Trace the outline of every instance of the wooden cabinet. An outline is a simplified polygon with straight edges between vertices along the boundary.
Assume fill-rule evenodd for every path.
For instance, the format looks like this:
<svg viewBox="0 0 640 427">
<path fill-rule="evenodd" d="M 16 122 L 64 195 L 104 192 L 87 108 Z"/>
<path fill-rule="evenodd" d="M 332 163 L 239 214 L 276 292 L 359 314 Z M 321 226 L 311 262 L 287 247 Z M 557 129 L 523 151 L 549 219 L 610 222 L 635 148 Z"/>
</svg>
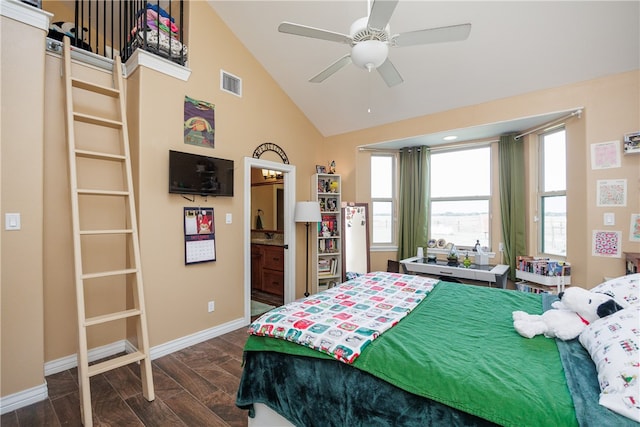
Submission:
<svg viewBox="0 0 640 427">
<path fill-rule="evenodd" d="M 319 201 L 321 213 L 321 222 L 314 227 L 313 238 L 315 245 L 315 260 L 310 262 L 313 269 L 313 274 L 316 292 L 324 290 L 342 281 L 343 270 L 342 265 L 341 246 L 341 176 L 334 174 L 316 174 L 312 176 L 311 191 L 314 201 Z"/>
<path fill-rule="evenodd" d="M 280 296 L 284 296 L 284 247 L 275 245 L 270 245 L 252 244 L 251 251 L 251 266 L 252 288 L 261 291 Z"/>
</svg>

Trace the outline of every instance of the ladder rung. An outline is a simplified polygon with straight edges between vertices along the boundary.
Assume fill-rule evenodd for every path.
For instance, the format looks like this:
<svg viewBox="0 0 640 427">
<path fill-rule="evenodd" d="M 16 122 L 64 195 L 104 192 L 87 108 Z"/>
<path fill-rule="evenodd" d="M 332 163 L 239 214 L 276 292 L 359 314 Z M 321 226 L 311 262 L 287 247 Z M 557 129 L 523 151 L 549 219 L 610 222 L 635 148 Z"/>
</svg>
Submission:
<svg viewBox="0 0 640 427">
<path fill-rule="evenodd" d="M 110 229 L 108 230 L 83 230 L 78 233 L 81 235 L 92 235 L 113 234 L 130 234 L 134 231 L 131 229 Z"/>
<path fill-rule="evenodd" d="M 119 96 L 120 92 L 118 90 L 89 82 L 75 78 L 71 78 L 72 83 L 73 87 L 74 87 L 97 93 L 115 98 Z"/>
<path fill-rule="evenodd" d="M 109 160 L 119 161 L 126 160 L 126 156 L 117 154 L 112 154 L 92 151 L 75 149 L 75 152 L 78 157 Z"/>
<path fill-rule="evenodd" d="M 124 311 L 106 314 L 85 319 L 85 326 L 91 326 L 95 325 L 123 319 L 130 317 L 141 315 L 141 311 L 138 309 L 130 309 Z"/>
<path fill-rule="evenodd" d="M 89 195 L 94 195 L 117 196 L 129 196 L 130 193 L 128 191 L 114 190 L 106 190 L 84 189 L 78 189 L 77 192 L 78 194 Z"/>
<path fill-rule="evenodd" d="M 108 127 L 119 129 L 122 128 L 122 122 L 89 115 L 81 113 L 74 112 L 73 115 L 75 120 L 81 122 Z"/>
<path fill-rule="evenodd" d="M 115 270 L 96 273 L 88 273 L 82 275 L 82 279 L 91 279 L 105 277 L 120 275 L 132 274 L 137 272 L 138 270 L 134 268 L 134 269 Z"/>
<path fill-rule="evenodd" d="M 111 359 L 92 365 L 88 366 L 88 374 L 90 377 L 120 367 L 142 360 L 146 358 L 145 354 L 139 351 L 131 353 Z"/>
</svg>

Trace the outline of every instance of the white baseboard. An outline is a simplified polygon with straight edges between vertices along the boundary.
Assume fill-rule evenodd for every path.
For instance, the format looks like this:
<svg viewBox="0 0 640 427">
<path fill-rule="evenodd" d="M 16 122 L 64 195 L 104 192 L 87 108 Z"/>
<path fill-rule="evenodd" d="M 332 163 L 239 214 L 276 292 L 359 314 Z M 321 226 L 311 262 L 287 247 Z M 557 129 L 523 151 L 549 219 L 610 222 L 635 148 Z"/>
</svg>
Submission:
<svg viewBox="0 0 640 427">
<path fill-rule="evenodd" d="M 150 356 L 153 360 L 188 347 L 235 330 L 247 325 L 245 318 L 240 318 L 166 343 L 150 348 Z M 0 398 L 0 410 L 2 414 L 6 413 L 45 399 L 49 396 L 46 382 L 41 385 Z M 136 350 L 128 340 L 121 340 L 116 342 L 88 350 L 88 357 L 90 362 L 114 355 L 123 352 L 132 352 Z M 67 356 L 47 362 L 44 366 L 44 374 L 47 376 L 77 367 L 77 354 Z"/>
<path fill-rule="evenodd" d="M 91 362 L 126 351 L 127 343 L 125 339 L 99 347 L 88 350 L 88 356 L 89 362 Z M 73 354 L 68 356 L 54 360 L 45 363 L 44 368 L 45 377 L 47 376 L 77 367 L 77 354 Z"/>
<path fill-rule="evenodd" d="M 15 393 L 4 397 L 0 397 L 0 414 L 8 413 L 28 405 L 44 400 L 48 397 L 48 390 L 46 382 L 38 386 Z"/>
</svg>

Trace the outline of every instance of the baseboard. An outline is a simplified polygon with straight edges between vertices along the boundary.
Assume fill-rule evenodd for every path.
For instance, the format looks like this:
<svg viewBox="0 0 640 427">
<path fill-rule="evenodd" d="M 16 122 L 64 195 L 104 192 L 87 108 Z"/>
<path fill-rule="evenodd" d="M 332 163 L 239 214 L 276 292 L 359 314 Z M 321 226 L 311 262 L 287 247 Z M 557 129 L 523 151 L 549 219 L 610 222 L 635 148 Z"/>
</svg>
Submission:
<svg viewBox="0 0 640 427">
<path fill-rule="evenodd" d="M 38 386 L 15 393 L 4 397 L 0 397 L 0 414 L 4 414 L 43 400 L 47 399 L 48 395 L 48 390 L 46 382 Z"/>
<path fill-rule="evenodd" d="M 235 320 L 153 347 L 150 350 L 150 356 L 153 360 L 210 339 L 233 331 L 247 325 L 245 318 L 240 318 Z M 0 398 L 0 410 L 2 414 L 6 413 L 45 399 L 49 396 L 46 382 L 40 386 L 25 390 Z M 88 357 L 91 362 L 123 352 L 132 352 L 137 349 L 127 340 L 121 340 L 116 342 L 89 350 Z M 44 366 L 44 372 L 46 376 L 77 367 L 77 354 L 46 362 Z"/>
<path fill-rule="evenodd" d="M 88 356 L 89 362 L 91 362 L 123 352 L 127 351 L 127 342 L 125 339 L 99 347 L 88 350 Z M 44 368 L 45 377 L 47 376 L 77 367 L 77 354 L 73 354 L 68 356 L 54 360 L 45 363 Z"/>
<path fill-rule="evenodd" d="M 215 327 L 198 332 L 157 346 L 151 348 L 150 353 L 151 359 L 154 360 L 161 357 L 210 339 L 233 331 L 248 325 L 244 318 L 240 318 Z"/>
</svg>

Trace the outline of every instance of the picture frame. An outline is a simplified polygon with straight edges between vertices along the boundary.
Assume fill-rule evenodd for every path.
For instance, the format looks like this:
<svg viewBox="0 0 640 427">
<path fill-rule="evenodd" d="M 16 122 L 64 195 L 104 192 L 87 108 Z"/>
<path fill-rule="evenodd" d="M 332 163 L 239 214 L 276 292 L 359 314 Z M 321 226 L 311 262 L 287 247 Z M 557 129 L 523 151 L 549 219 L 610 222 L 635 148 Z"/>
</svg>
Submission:
<svg viewBox="0 0 640 427">
<path fill-rule="evenodd" d="M 316 165 L 316 173 L 322 173 L 322 174 L 326 173 L 326 167 L 323 165 Z"/>
<path fill-rule="evenodd" d="M 597 201 L 596 206 L 601 207 L 626 207 L 627 195 L 627 179 L 613 179 L 611 180 L 597 180 L 597 190 L 596 199 Z"/>
<path fill-rule="evenodd" d="M 640 153 L 640 131 L 635 132 L 624 134 L 624 154 Z"/>
</svg>

